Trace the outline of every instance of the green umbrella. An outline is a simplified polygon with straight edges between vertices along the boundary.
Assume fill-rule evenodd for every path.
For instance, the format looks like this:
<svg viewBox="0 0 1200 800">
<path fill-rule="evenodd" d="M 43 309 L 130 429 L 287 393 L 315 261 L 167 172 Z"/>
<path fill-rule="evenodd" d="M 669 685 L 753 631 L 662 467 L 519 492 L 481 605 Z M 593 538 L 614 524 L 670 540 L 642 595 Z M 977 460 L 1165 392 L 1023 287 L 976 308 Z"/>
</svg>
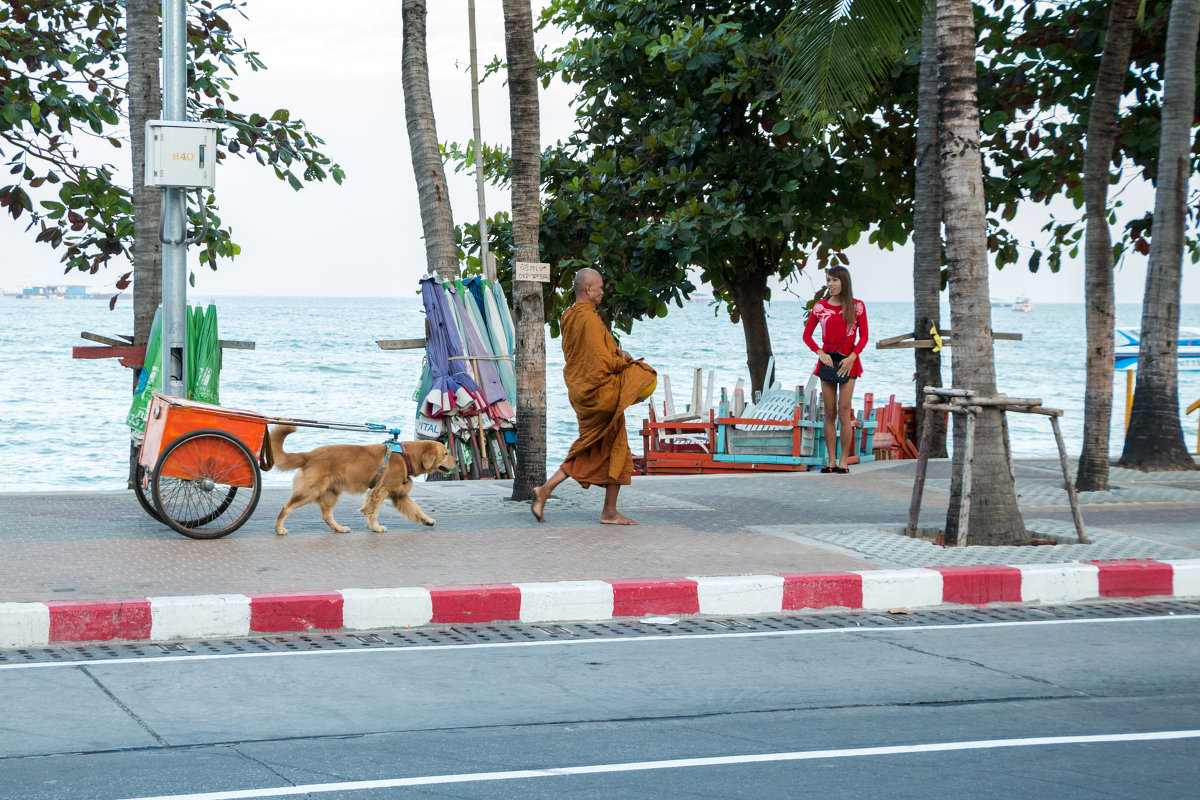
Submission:
<svg viewBox="0 0 1200 800">
<path fill-rule="evenodd" d="M 139 379 L 130 410 L 127 416 L 126 423 L 130 428 L 144 432 L 146 425 L 149 404 L 152 393 L 162 389 L 161 366 L 161 308 L 154 317 L 143 366 L 139 373 Z"/>
<path fill-rule="evenodd" d="M 219 405 L 219 376 L 221 365 L 221 352 L 218 335 L 217 312 L 215 305 L 211 304 L 206 309 L 196 308 L 196 341 L 193 360 L 189 365 L 189 381 L 192 385 L 191 396 L 193 400 Z"/>
</svg>

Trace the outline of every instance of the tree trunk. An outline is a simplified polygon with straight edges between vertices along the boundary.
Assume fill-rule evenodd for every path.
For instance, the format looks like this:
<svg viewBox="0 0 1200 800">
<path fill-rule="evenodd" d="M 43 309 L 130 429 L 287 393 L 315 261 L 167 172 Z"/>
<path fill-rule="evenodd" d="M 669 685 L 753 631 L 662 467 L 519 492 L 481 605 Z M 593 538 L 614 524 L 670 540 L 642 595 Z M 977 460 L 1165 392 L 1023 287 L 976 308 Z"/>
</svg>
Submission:
<svg viewBox="0 0 1200 800">
<path fill-rule="evenodd" d="M 159 23 L 159 0 L 127 0 L 126 7 L 129 120 L 131 143 L 132 191 L 134 210 L 133 281 L 133 325 L 134 347 L 147 347 L 154 316 L 162 297 L 161 246 L 158 230 L 161 211 L 161 189 L 144 187 L 145 137 L 145 122 L 161 116 L 161 95 L 159 79 L 159 60 L 161 39 Z M 131 447 L 129 480 L 134 480 L 139 446 L 135 442 Z M 140 370 L 133 370 L 133 385 L 136 390 Z"/>
<path fill-rule="evenodd" d="M 767 272 L 759 270 L 742 281 L 728 286 L 739 314 L 745 340 L 749 372 L 751 380 L 751 398 L 757 403 L 758 393 L 769 388 L 766 384 L 766 373 L 772 350 L 765 308 L 765 300 L 767 292 Z"/>
<path fill-rule="evenodd" d="M 916 169 L 914 192 L 914 329 L 918 339 L 927 338 L 931 327 L 941 328 L 940 305 L 942 254 L 941 226 L 942 216 L 938 121 L 938 46 L 936 24 L 936 0 L 927 0 L 922 29 Z M 942 387 L 941 353 L 928 348 L 915 348 L 915 375 L 917 440 L 920 441 L 925 415 L 920 412 L 926 386 Z M 934 414 L 929 457 L 945 458 L 947 453 L 945 414 Z"/>
<path fill-rule="evenodd" d="M 539 262 L 540 196 L 540 130 L 537 67 L 530 0 L 503 0 L 503 9 L 510 106 L 512 161 L 512 222 L 516 261 Z M 546 370 L 543 283 L 515 280 L 513 290 L 517 392 L 517 470 L 511 500 L 532 499 L 532 489 L 546 482 Z"/>
<path fill-rule="evenodd" d="M 460 275 L 453 220 L 443 162 L 439 148 L 430 88 L 426 47 L 426 3 L 422 0 L 403 0 L 402 10 L 403 32 L 402 59 L 402 83 L 408 136 L 419 198 L 428 272 L 452 280 Z"/>
<path fill-rule="evenodd" d="M 1113 396 L 1115 303 L 1113 270 L 1114 262 L 1108 219 L 1107 194 L 1121 97 L 1129 64 L 1132 39 L 1139 0 L 1113 0 L 1088 123 L 1083 179 L 1086 213 L 1085 258 L 1085 301 L 1087 348 L 1083 441 L 1076 481 L 1077 491 L 1108 491 L 1110 431 Z"/>
<path fill-rule="evenodd" d="M 937 16 L 939 47 L 940 146 L 942 169 L 945 232 L 953 338 L 952 379 L 954 387 L 977 390 L 981 395 L 995 395 L 996 383 L 987 270 L 986 225 L 976 80 L 975 32 L 971 0 L 939 0 Z M 1003 413 L 988 407 L 978 416 L 975 431 L 969 539 L 971 544 L 1008 545 L 1025 543 L 1028 539 L 1017 505 Z M 964 451 L 962 415 L 955 415 L 954 440 L 955 472 L 946 524 L 946 543 L 958 541 L 958 512 L 962 500 L 961 469 Z"/>
<path fill-rule="evenodd" d="M 1169 13 L 1165 61 L 1161 133 L 1151 245 L 1144 298 L 1138 368 L 1131 419 L 1119 465 L 1144 470 L 1187 470 L 1196 468 L 1184 442 L 1179 413 L 1177 347 L 1181 292 L 1183 241 L 1185 225 L 1191 137 L 1195 100 L 1195 58 L 1200 19 L 1200 0 L 1174 0 Z"/>
</svg>

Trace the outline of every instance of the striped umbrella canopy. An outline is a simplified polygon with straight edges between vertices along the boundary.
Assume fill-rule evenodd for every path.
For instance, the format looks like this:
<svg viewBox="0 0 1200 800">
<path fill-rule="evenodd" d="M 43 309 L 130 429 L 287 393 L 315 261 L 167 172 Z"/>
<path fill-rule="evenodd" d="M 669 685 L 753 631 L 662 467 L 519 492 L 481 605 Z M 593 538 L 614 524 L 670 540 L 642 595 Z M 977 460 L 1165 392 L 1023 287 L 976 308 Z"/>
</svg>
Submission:
<svg viewBox="0 0 1200 800">
<path fill-rule="evenodd" d="M 496 421 L 510 421 L 516 418 L 509 400 L 506 390 L 497 374 L 495 361 L 490 358 L 493 354 L 490 345 L 490 339 L 485 343 L 486 331 L 481 334 L 482 319 L 472 294 L 459 281 L 453 284 L 447 283 L 445 287 L 454 305 L 463 331 L 467 354 L 477 358 L 473 363 L 489 406 L 488 414 Z"/>
<path fill-rule="evenodd" d="M 490 281 L 481 276 L 474 276 L 463 281 L 464 287 L 469 290 L 469 297 L 474 298 L 476 304 L 473 309 L 473 318 L 484 345 L 491 351 L 493 364 L 511 405 L 516 406 L 516 384 L 511 345 L 499 314 Z"/>
<path fill-rule="evenodd" d="M 469 362 L 460 358 L 464 353 L 447 299 L 436 279 L 429 277 L 421 280 L 422 299 L 428 321 L 429 333 L 426 343 L 426 356 L 430 373 L 430 387 L 421 399 L 421 413 L 432 418 L 448 415 L 481 413 L 489 404 L 470 372 Z"/>
</svg>

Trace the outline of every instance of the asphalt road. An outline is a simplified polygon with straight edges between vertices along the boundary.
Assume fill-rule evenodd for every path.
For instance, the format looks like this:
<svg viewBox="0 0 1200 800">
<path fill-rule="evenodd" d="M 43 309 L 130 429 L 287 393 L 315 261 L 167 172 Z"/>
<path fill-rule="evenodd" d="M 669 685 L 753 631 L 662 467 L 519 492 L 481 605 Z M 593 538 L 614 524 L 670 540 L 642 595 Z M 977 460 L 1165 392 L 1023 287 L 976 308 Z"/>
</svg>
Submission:
<svg viewBox="0 0 1200 800">
<path fill-rule="evenodd" d="M 0 796 L 6 800 L 121 800 L 149 797 L 207 799 L 279 796 L 332 798 L 667 797 L 710 798 L 833 796 L 920 797 L 1193 798 L 1200 783 L 1200 615 L 1184 612 L 1115 619 L 1098 611 L 1082 619 L 880 628 L 844 627 L 543 642 L 499 641 L 458 646 L 103 659 L 88 663 L 7 663 L 0 667 Z"/>
</svg>

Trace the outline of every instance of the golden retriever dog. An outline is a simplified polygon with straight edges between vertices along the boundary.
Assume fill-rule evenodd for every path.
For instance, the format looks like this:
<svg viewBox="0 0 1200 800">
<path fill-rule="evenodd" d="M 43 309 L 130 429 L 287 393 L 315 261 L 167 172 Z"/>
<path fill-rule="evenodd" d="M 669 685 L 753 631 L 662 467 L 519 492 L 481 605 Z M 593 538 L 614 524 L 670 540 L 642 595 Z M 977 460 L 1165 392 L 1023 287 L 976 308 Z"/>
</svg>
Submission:
<svg viewBox="0 0 1200 800">
<path fill-rule="evenodd" d="M 322 446 L 305 453 L 288 453 L 283 450 L 284 439 L 296 430 L 296 426 L 271 426 L 270 440 L 275 466 L 283 470 L 300 470 L 294 479 L 292 495 L 274 522 L 277 535 L 286 535 L 285 520 L 297 508 L 316 502 L 326 523 L 334 532 L 347 533 L 350 529 L 336 522 L 331 514 L 342 492 L 367 495 L 359 511 L 367 516 L 369 530 L 386 533 L 386 528 L 378 523 L 378 513 L 384 501 L 390 499 L 396 509 L 410 520 L 429 526 L 435 524 L 408 495 L 413 485 L 412 476 L 439 471 L 448 474 L 457 464 L 441 442 L 426 440 L 402 443 L 408 458 L 398 452 L 392 453 L 382 474 L 387 448 L 387 444 Z"/>
</svg>

